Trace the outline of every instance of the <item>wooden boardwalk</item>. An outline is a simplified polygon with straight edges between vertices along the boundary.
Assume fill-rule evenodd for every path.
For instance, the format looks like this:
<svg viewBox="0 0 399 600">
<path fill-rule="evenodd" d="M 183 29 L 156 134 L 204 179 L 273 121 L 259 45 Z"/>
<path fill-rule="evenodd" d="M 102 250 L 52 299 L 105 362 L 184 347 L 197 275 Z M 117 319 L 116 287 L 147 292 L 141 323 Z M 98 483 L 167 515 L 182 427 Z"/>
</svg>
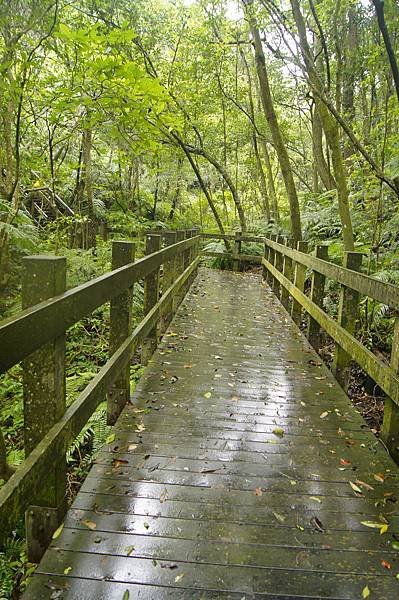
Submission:
<svg viewBox="0 0 399 600">
<path fill-rule="evenodd" d="M 256 275 L 202 270 L 136 389 L 131 406 L 125 408 L 115 427 L 115 441 L 103 448 L 67 516 L 63 530 L 46 553 L 23 598 L 28 599 L 147 600 L 285 598 L 369 599 L 399 599 L 399 552 L 399 530 L 397 514 L 398 470 L 271 292 Z M 382 530 L 361 524 L 368 521 L 383 526 Z"/>
</svg>

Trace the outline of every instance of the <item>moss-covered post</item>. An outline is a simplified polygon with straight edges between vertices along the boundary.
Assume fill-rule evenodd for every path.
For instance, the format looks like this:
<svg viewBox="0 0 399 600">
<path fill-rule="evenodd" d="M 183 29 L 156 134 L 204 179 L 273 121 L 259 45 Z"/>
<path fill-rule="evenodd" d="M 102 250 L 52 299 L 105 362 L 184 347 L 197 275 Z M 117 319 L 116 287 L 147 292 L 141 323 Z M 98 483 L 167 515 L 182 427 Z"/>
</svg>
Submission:
<svg viewBox="0 0 399 600">
<path fill-rule="evenodd" d="M 241 253 L 242 242 L 241 241 L 242 232 L 235 232 L 235 237 L 233 249 L 233 270 L 236 271 L 240 271 L 240 263 L 239 256 Z"/>
<path fill-rule="evenodd" d="M 198 238 L 194 247 L 194 259 L 200 256 L 201 250 L 201 240 L 200 236 L 201 232 L 200 228 L 195 228 L 194 232 L 194 236 Z M 198 273 L 198 265 L 197 267 L 194 271 L 192 277 L 192 281 L 194 281 Z"/>
<path fill-rule="evenodd" d="M 264 244 L 264 249 L 263 256 L 266 261 L 270 260 L 269 259 L 269 248 L 266 242 Z M 267 281 L 268 277 L 268 270 L 263 264 L 262 269 L 262 279 L 263 281 Z"/>
<path fill-rule="evenodd" d="M 164 263 L 163 267 L 162 290 L 163 293 L 172 286 L 176 278 L 176 264 L 175 257 L 173 257 Z M 163 313 L 160 320 L 160 334 L 163 335 L 167 328 L 172 318 L 172 297 L 163 310 Z M 164 243 L 165 247 L 170 246 L 176 243 L 176 232 L 174 231 L 164 232 Z"/>
<path fill-rule="evenodd" d="M 283 261 L 283 275 L 292 282 L 293 275 L 292 260 L 289 256 L 284 256 Z M 281 291 L 281 301 L 286 310 L 289 311 L 290 298 L 289 293 L 283 285 Z M 294 243 L 293 239 L 289 239 L 285 238 L 285 246 L 292 248 Z"/>
<path fill-rule="evenodd" d="M 160 269 L 159 267 L 147 275 L 144 280 L 144 314 L 146 315 L 159 300 L 159 289 Z M 146 366 L 157 346 L 157 325 L 152 329 L 149 333 L 142 345 L 141 356 L 141 364 Z M 161 249 L 161 234 L 147 234 L 146 239 L 146 255 L 148 255 L 158 251 Z"/>
<path fill-rule="evenodd" d="M 53 425 L 62 418 L 66 408 L 65 377 L 65 335 L 62 335 L 33 353 L 23 361 L 24 429 L 25 456 L 29 455 Z M 56 456 L 48 466 L 48 477 L 42 483 L 40 496 L 31 498 L 32 504 L 26 512 L 26 534 L 29 560 L 36 562 L 40 559 L 51 540 L 52 535 L 66 512 L 66 462 L 65 451 Z M 22 292 L 22 307 L 26 308 L 64 292 L 66 288 L 66 261 L 65 257 L 39 256 L 32 256 L 23 259 Z"/>
<path fill-rule="evenodd" d="M 304 292 L 306 277 L 306 266 L 298 262 L 295 262 L 294 271 L 294 284 L 300 291 Z M 293 299 L 292 306 L 291 316 L 295 323 L 299 326 L 301 322 L 302 310 L 301 304 L 297 300 Z M 308 243 L 304 241 L 297 241 L 297 250 L 304 253 L 308 253 Z"/>
<path fill-rule="evenodd" d="M 270 264 L 274 266 L 275 262 L 275 257 L 276 253 L 274 249 L 273 248 L 269 248 L 269 260 Z M 268 275 L 267 280 L 269 285 L 273 290 L 273 285 L 274 279 L 273 275 L 269 272 L 268 271 Z M 278 236 L 274 234 L 273 233 L 270 237 L 270 241 L 276 242 L 278 238 Z"/>
<path fill-rule="evenodd" d="M 325 276 L 313 270 L 311 288 L 311 292 L 310 299 L 322 309 L 323 305 L 325 282 Z M 307 335 L 309 341 L 316 351 L 319 350 L 321 342 L 321 333 L 320 325 L 310 315 L 309 317 Z M 316 257 L 328 261 L 328 247 L 324 245 L 317 245 L 315 251 Z"/>
<path fill-rule="evenodd" d="M 275 251 L 274 258 L 274 265 L 276 269 L 281 273 L 283 269 L 283 254 L 279 251 Z M 280 298 L 281 289 L 281 285 L 277 279 L 274 279 L 273 286 L 273 290 L 279 300 Z M 284 238 L 281 236 L 276 236 L 276 243 L 280 244 L 284 244 Z"/>
<path fill-rule="evenodd" d="M 359 292 L 341 284 L 338 313 L 338 323 L 354 336 L 356 325 L 359 315 Z M 332 366 L 332 371 L 335 377 L 345 391 L 348 389 L 351 360 L 351 356 L 337 344 L 335 344 L 334 356 Z M 345 252 L 344 257 L 343 266 L 348 269 L 359 271 L 361 267 L 362 259 L 362 254 L 358 252 L 351 252 Z"/>
<path fill-rule="evenodd" d="M 266 260 L 270 263 L 273 263 L 273 253 L 272 255 L 273 250 L 266 243 L 265 246 L 265 256 Z M 268 284 L 271 285 L 273 278 L 270 272 L 266 269 L 265 278 Z M 271 239 L 272 235 L 270 238 L 266 238 L 266 240 Z"/>
<path fill-rule="evenodd" d="M 383 422 L 381 430 L 381 437 L 395 461 L 399 463 L 399 407 L 390 398 L 386 398 L 384 408 Z M 399 373 L 399 317 L 397 316 L 395 320 L 390 363 L 391 368 L 397 373 Z"/>
<path fill-rule="evenodd" d="M 109 354 L 111 357 L 131 332 L 132 321 L 133 285 L 111 301 L 110 306 L 110 323 Z M 107 423 L 112 426 L 119 416 L 123 408 L 130 399 L 130 364 L 127 364 L 107 394 Z M 135 243 L 127 241 L 112 241 L 112 269 L 116 269 L 135 261 Z"/>
<path fill-rule="evenodd" d="M 180 276 L 184 269 L 184 253 L 185 252 L 181 251 L 175 255 L 175 261 L 176 277 Z M 173 299 L 172 312 L 174 314 L 179 306 L 181 301 L 183 297 L 183 292 L 180 290 L 173 295 Z M 176 233 L 176 242 L 180 242 L 184 240 L 186 235 L 185 230 L 178 230 Z"/>
</svg>

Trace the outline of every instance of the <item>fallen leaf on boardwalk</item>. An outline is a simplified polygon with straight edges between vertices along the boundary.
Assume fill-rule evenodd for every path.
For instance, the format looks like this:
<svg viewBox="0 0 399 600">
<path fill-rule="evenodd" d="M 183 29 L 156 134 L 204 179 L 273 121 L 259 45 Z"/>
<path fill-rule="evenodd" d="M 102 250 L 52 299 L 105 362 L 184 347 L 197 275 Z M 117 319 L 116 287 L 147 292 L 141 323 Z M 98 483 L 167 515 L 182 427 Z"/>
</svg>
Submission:
<svg viewBox="0 0 399 600">
<path fill-rule="evenodd" d="M 312 525 L 313 529 L 319 532 L 323 532 L 324 530 L 324 528 L 322 523 L 318 517 L 314 516 L 310 519 L 310 524 Z"/>
<path fill-rule="evenodd" d="M 159 499 L 160 503 L 164 503 L 167 499 L 168 498 L 168 494 L 167 489 L 164 489 L 164 490 L 161 494 Z"/>
<path fill-rule="evenodd" d="M 365 586 L 362 591 L 362 598 L 365 599 L 369 597 L 370 595 L 370 591 L 368 587 L 369 586 Z"/>
<path fill-rule="evenodd" d="M 375 480 L 381 483 L 383 483 L 385 479 L 385 475 L 382 473 L 374 473 L 373 476 Z"/>
<path fill-rule="evenodd" d="M 194 366 L 191 364 L 185 364 L 184 367 L 186 369 L 190 369 Z"/>
<path fill-rule="evenodd" d="M 345 465 L 343 466 L 347 466 L 351 465 L 351 461 L 349 460 L 348 460 L 341 458 L 340 460 L 340 464 Z"/>
<path fill-rule="evenodd" d="M 112 465 L 114 468 L 118 468 L 123 465 L 126 464 L 128 464 L 128 460 L 124 459 L 113 459 L 112 464 Z"/>
<path fill-rule="evenodd" d="M 254 495 L 257 496 L 261 496 L 263 493 L 262 488 L 256 488 L 254 491 Z"/>
<path fill-rule="evenodd" d="M 128 446 L 128 450 L 129 452 L 135 450 L 137 448 L 138 444 L 129 444 Z"/>
<path fill-rule="evenodd" d="M 135 548 L 133 547 L 135 546 L 130 545 L 125 548 L 125 549 L 127 556 L 130 556 L 133 552 Z"/>
<path fill-rule="evenodd" d="M 283 515 L 279 514 L 280 513 L 273 512 L 273 514 L 277 520 L 281 523 L 284 523 L 286 519 Z"/>
<path fill-rule="evenodd" d="M 352 489 L 357 493 L 362 494 L 362 491 L 360 487 L 351 481 L 349 481 L 349 483 Z"/>
<path fill-rule="evenodd" d="M 122 600 L 129 600 L 130 596 L 130 594 L 129 590 L 126 590 L 123 595 L 123 596 Z"/>
<path fill-rule="evenodd" d="M 380 535 L 382 535 L 388 531 L 389 525 L 390 524 L 384 524 L 380 529 Z"/>
<path fill-rule="evenodd" d="M 360 486 L 365 488 L 366 489 L 370 491 L 373 491 L 375 488 L 367 483 L 357 479 L 355 482 L 356 483 Z"/>
<path fill-rule="evenodd" d="M 145 430 L 145 426 L 142 424 L 140 424 L 136 427 L 135 432 L 141 432 Z"/>
<path fill-rule="evenodd" d="M 171 570 L 177 569 L 178 567 L 179 566 L 175 563 L 160 563 L 161 568 L 167 568 Z"/>
<path fill-rule="evenodd" d="M 55 531 L 53 534 L 52 539 L 57 539 L 61 533 L 64 526 L 63 522 Z"/>
<path fill-rule="evenodd" d="M 68 567 L 66 567 L 63 572 L 66 575 L 70 573 L 72 569 L 72 567 L 70 566 Z M 384 562 L 383 560 L 382 562 Z"/>
<path fill-rule="evenodd" d="M 319 498 L 314 496 L 310 496 L 309 499 L 317 502 L 321 504 L 322 502 L 323 501 Z"/>
<path fill-rule="evenodd" d="M 284 433 L 284 430 L 280 427 L 275 427 L 277 428 L 273 429 L 272 433 L 280 437 L 283 437 Z"/>
<path fill-rule="evenodd" d="M 391 564 L 389 562 L 385 560 L 381 560 L 381 565 L 386 569 L 391 569 Z"/>
<path fill-rule="evenodd" d="M 211 392 L 206 392 L 204 395 L 205 398 L 209 399 L 211 396 L 212 395 Z"/>
<path fill-rule="evenodd" d="M 180 580 L 184 577 L 184 573 L 181 574 L 176 576 L 174 581 L 177 583 L 177 582 L 182 581 Z"/>
<path fill-rule="evenodd" d="M 106 443 L 109 444 L 115 441 L 115 433 L 111 434 L 106 438 Z"/>
<path fill-rule="evenodd" d="M 379 529 L 381 535 L 387 532 L 389 525 L 390 524 L 377 522 L 367 521 L 363 521 L 360 523 L 369 528 Z"/>
<path fill-rule="evenodd" d="M 94 522 L 90 520 L 83 520 L 82 522 L 85 526 L 91 530 L 95 530 L 97 526 L 98 525 Z"/>
<path fill-rule="evenodd" d="M 143 528 L 149 529 L 150 527 L 150 525 L 146 522 L 144 522 L 143 526 L 145 527 Z"/>
<path fill-rule="evenodd" d="M 327 417 L 329 413 L 329 411 L 326 411 L 320 414 L 320 419 L 323 419 Z"/>
</svg>

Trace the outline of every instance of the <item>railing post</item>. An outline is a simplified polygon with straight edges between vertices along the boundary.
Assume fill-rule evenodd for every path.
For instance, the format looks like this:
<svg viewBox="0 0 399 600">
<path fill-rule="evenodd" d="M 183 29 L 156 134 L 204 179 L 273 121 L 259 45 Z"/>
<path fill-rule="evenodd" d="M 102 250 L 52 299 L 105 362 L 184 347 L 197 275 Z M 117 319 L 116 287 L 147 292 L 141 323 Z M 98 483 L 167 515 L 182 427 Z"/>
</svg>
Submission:
<svg viewBox="0 0 399 600">
<path fill-rule="evenodd" d="M 269 248 L 269 263 L 274 266 L 275 260 L 276 251 L 272 248 Z M 273 289 L 274 281 L 274 276 L 269 272 L 268 271 L 267 280 L 267 281 L 271 289 Z M 278 237 L 277 235 L 273 234 L 269 237 L 271 241 L 276 242 Z"/>
<path fill-rule="evenodd" d="M 325 276 L 313 270 L 311 288 L 311 292 L 310 299 L 322 309 L 323 305 L 325 282 Z M 320 349 L 321 340 L 320 325 L 309 315 L 307 336 L 309 341 L 316 351 Z M 328 247 L 324 245 L 317 245 L 315 253 L 316 257 L 328 261 Z"/>
<path fill-rule="evenodd" d="M 110 326 L 109 351 L 110 357 L 117 350 L 123 341 L 127 338 L 131 331 L 132 323 L 133 286 L 127 289 L 117 297 L 112 300 L 110 304 Z M 107 423 L 112 426 L 119 416 L 123 408 L 130 399 L 130 364 L 127 364 L 123 371 L 119 376 L 107 394 Z M 127 241 L 112 241 L 112 269 L 116 269 L 130 263 L 134 262 L 135 258 L 135 243 Z"/>
<path fill-rule="evenodd" d="M 292 259 L 287 256 L 283 256 L 283 275 L 292 282 L 293 273 L 292 264 Z M 283 285 L 281 288 L 281 301 L 286 310 L 289 311 L 289 304 L 290 296 L 288 291 Z M 292 248 L 293 246 L 293 240 L 289 239 L 285 239 L 285 246 Z"/>
<path fill-rule="evenodd" d="M 172 286 L 177 277 L 175 256 L 164 263 L 163 267 L 162 290 L 163 293 Z M 164 310 L 160 320 L 160 334 L 162 335 L 166 330 L 172 318 L 172 311 L 173 299 L 171 298 Z M 176 243 L 176 232 L 174 231 L 164 232 L 164 245 L 167 247 Z"/>
<path fill-rule="evenodd" d="M 274 266 L 278 271 L 282 272 L 283 268 L 283 254 L 279 251 L 275 251 L 274 258 Z M 273 284 L 273 291 L 280 300 L 281 285 L 275 277 Z M 284 240 L 283 236 L 276 236 L 276 243 L 283 244 Z"/>
<path fill-rule="evenodd" d="M 184 268 L 185 256 L 184 258 L 185 253 L 181 251 L 178 254 L 177 252 L 175 258 L 175 262 L 176 278 L 183 272 Z M 179 306 L 183 297 L 183 293 L 181 289 L 175 293 L 173 297 L 172 312 L 174 314 Z M 184 241 L 185 237 L 185 230 L 178 230 L 176 233 L 176 242 Z"/>
<path fill-rule="evenodd" d="M 266 261 L 270 261 L 269 260 L 270 249 L 265 240 L 264 245 L 264 251 L 263 256 Z M 263 264 L 262 269 L 262 279 L 263 281 L 267 281 L 268 277 L 268 270 Z"/>
<path fill-rule="evenodd" d="M 236 271 L 240 271 L 240 263 L 239 256 L 241 253 L 242 242 L 241 241 L 242 232 L 235 232 L 235 237 L 233 249 L 233 270 Z"/>
<path fill-rule="evenodd" d="M 295 260 L 294 275 L 294 285 L 302 292 L 304 292 L 306 277 L 306 266 L 296 261 Z M 293 298 L 291 316 L 295 323 L 300 326 L 301 321 L 302 309 L 301 305 L 298 301 Z M 297 241 L 297 250 L 306 254 L 308 250 L 308 243 L 304 241 Z"/>
<path fill-rule="evenodd" d="M 145 316 L 159 300 L 159 281 L 160 269 L 159 267 L 144 277 L 144 314 Z M 157 346 L 157 325 L 152 329 L 149 333 L 142 345 L 141 356 L 141 361 L 142 365 L 146 365 L 151 357 Z M 147 234 L 146 239 L 146 255 L 148 255 L 158 251 L 161 249 L 161 235 L 157 234 Z"/>
<path fill-rule="evenodd" d="M 359 292 L 343 285 L 341 285 L 338 314 L 338 323 L 350 333 L 354 336 L 359 312 Z M 335 348 L 332 366 L 332 371 L 335 377 L 343 389 L 347 391 L 349 380 L 351 357 L 336 343 Z M 362 260 L 362 254 L 358 252 L 345 252 L 344 257 L 343 266 L 354 271 L 360 271 Z"/>
<path fill-rule="evenodd" d="M 395 461 L 399 463 L 399 407 L 390 398 L 386 398 L 384 406 L 384 410 L 383 423 L 381 429 L 381 437 Z M 396 317 L 394 325 L 394 331 L 392 345 L 390 364 L 395 373 L 399 373 L 399 317 Z"/>
<path fill-rule="evenodd" d="M 25 456 L 29 455 L 53 425 L 63 416 L 66 407 L 65 378 L 65 335 L 62 335 L 33 353 L 23 361 L 24 421 L 24 434 Z M 65 451 L 60 451 L 48 466 L 48 477 L 42 483 L 42 491 L 38 497 L 32 497 L 32 504 L 25 513 L 28 560 L 36 562 L 40 560 L 51 540 L 52 535 L 66 512 L 66 462 Z M 22 306 L 26 308 L 64 292 L 66 288 L 66 257 L 32 256 L 23 259 Z"/>
</svg>

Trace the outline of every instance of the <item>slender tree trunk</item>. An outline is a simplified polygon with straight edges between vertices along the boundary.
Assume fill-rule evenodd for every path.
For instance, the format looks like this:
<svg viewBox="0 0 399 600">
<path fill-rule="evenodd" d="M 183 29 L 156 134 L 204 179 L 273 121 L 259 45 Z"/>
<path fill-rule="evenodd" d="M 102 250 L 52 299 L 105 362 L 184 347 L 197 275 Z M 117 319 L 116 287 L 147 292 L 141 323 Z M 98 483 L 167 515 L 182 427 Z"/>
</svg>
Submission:
<svg viewBox="0 0 399 600">
<path fill-rule="evenodd" d="M 241 231 L 246 233 L 247 229 L 245 215 L 237 189 L 232 179 L 226 169 L 211 155 L 207 151 L 202 148 L 198 150 L 188 145 L 187 149 L 192 153 L 202 155 L 209 162 L 213 165 L 223 178 L 228 186 L 231 192 L 237 211 L 240 223 Z"/>
<path fill-rule="evenodd" d="M 260 154 L 256 128 L 256 124 L 254 104 L 252 90 L 252 79 L 248 63 L 246 59 L 245 53 L 241 47 L 240 50 L 240 54 L 243 62 L 247 77 L 248 85 L 249 115 L 250 115 L 252 124 L 252 143 L 258 172 L 260 189 L 262 198 L 262 205 L 264 214 L 268 223 L 270 222 L 271 215 L 270 210 L 270 202 L 267 188 L 266 179 Z"/>
<path fill-rule="evenodd" d="M 260 88 L 260 92 L 263 109 L 272 136 L 274 147 L 276 151 L 280 166 L 286 190 L 290 209 L 291 228 L 292 238 L 297 241 L 302 239 L 299 203 L 289 157 L 280 129 L 272 98 L 266 66 L 265 57 L 263 50 L 259 31 L 254 18 L 250 16 L 250 28 L 255 50 L 255 62 Z"/>
<path fill-rule="evenodd" d="M 176 189 L 172 201 L 171 209 L 168 216 L 169 221 L 173 220 L 174 215 L 179 201 L 181 189 L 181 171 L 183 163 L 183 158 L 179 155 L 177 160 L 176 183 Z"/>
<path fill-rule="evenodd" d="M 211 195 L 206 186 L 199 169 L 194 160 L 191 154 L 182 141 L 174 133 L 173 136 L 176 141 L 177 141 L 184 152 L 196 176 L 202 190 L 207 200 L 213 214 L 218 227 L 221 234 L 225 236 L 225 232 L 222 221 L 217 211 L 216 207 L 214 203 Z M 229 248 L 228 244 L 225 245 Z"/>
<path fill-rule="evenodd" d="M 305 22 L 300 9 L 298 0 L 291 0 L 292 9 L 299 36 L 301 50 L 306 67 L 309 82 L 314 92 L 316 91 L 315 106 L 325 133 L 326 139 L 331 151 L 331 156 L 337 190 L 338 203 L 340 218 L 342 226 L 342 233 L 345 250 L 350 251 L 354 249 L 354 241 L 352 223 L 349 208 L 349 202 L 345 170 L 340 144 L 338 124 L 330 113 L 327 107 L 321 100 L 319 94 L 322 90 L 320 88 L 320 82 L 307 38 L 306 27 Z"/>
<path fill-rule="evenodd" d="M 254 130 L 252 133 L 252 141 L 257 167 L 259 179 L 259 182 L 262 200 L 262 204 L 264 215 L 269 224 L 271 216 L 270 210 L 270 206 L 265 175 L 259 151 L 257 136 Z"/>
<path fill-rule="evenodd" d="M 326 190 L 331 190 L 336 188 L 336 185 L 324 155 L 322 134 L 323 132 L 319 114 L 316 108 L 314 108 L 312 116 L 312 141 L 314 162 L 321 180 Z"/>
<path fill-rule="evenodd" d="M 95 247 L 96 241 L 96 222 L 94 212 L 93 196 L 92 177 L 92 154 L 93 132 L 91 127 L 86 127 L 83 132 L 82 143 L 82 178 L 84 181 L 84 188 L 86 193 L 88 224 L 87 233 L 87 241 L 86 246 L 89 248 Z"/>
<path fill-rule="evenodd" d="M 399 103 L 399 69 L 398 64 L 389 33 L 386 23 L 385 19 L 384 10 L 384 0 L 372 0 L 374 5 L 377 17 L 379 28 L 383 37 L 384 42 L 391 68 L 392 74 L 394 80 L 398 101 Z M 394 2 L 393 4 L 395 9 L 397 10 Z"/>
<path fill-rule="evenodd" d="M 269 197 L 271 202 L 271 209 L 272 217 L 275 223 L 279 224 L 280 220 L 279 209 L 276 189 L 275 187 L 272 166 L 266 140 L 263 136 L 260 140 L 262 148 L 264 160 L 266 168 L 268 188 Z"/>
</svg>

